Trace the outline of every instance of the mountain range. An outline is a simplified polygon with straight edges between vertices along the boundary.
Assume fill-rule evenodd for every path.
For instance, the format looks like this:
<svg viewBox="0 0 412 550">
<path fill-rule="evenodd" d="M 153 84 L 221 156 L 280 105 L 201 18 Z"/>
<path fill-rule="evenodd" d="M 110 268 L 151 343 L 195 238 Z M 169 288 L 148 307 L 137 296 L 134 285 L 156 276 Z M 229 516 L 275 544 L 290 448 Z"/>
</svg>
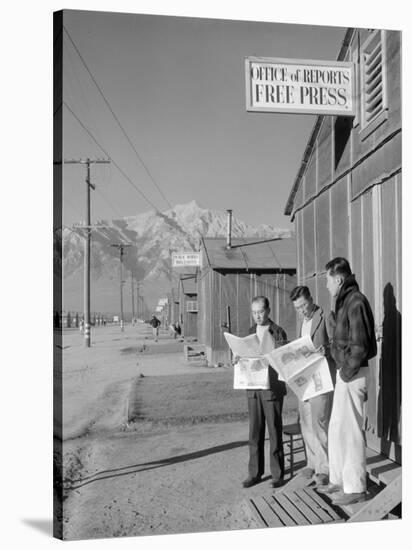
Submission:
<svg viewBox="0 0 412 550">
<path fill-rule="evenodd" d="M 202 237 L 226 237 L 227 227 L 227 212 L 201 208 L 194 200 L 186 204 L 180 204 L 164 212 L 153 211 L 120 219 L 106 220 L 96 220 L 92 235 L 91 260 L 91 311 L 118 314 L 120 300 L 119 296 L 120 290 L 119 250 L 116 244 L 131 244 L 124 248 L 123 264 L 124 296 L 124 312 L 131 312 L 131 298 L 132 270 L 135 283 L 139 281 L 142 294 L 149 309 L 153 309 L 157 303 L 158 299 L 167 294 L 176 281 L 177 275 L 173 270 L 171 263 L 172 252 L 193 251 L 199 250 Z M 83 311 L 84 241 L 85 230 L 78 226 L 72 228 L 64 227 L 62 231 L 55 234 L 55 249 L 58 256 L 61 247 L 63 278 L 63 309 L 73 311 Z M 234 216 L 232 220 L 232 237 L 254 237 L 258 238 L 291 237 L 293 231 L 264 224 L 253 226 L 247 224 Z"/>
</svg>

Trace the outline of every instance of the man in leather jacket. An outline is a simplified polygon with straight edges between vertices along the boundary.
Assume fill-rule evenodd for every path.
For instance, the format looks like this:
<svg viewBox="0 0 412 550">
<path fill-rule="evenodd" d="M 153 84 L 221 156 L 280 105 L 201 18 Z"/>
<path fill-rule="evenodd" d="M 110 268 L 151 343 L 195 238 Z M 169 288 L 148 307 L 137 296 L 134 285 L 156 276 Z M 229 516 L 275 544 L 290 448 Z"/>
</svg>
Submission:
<svg viewBox="0 0 412 550">
<path fill-rule="evenodd" d="M 377 354 L 373 313 L 367 299 L 361 292 L 347 260 L 339 257 L 332 260 L 326 265 L 328 290 L 335 301 L 335 305 L 330 317 L 330 324 L 332 335 L 331 354 L 336 364 L 337 374 L 334 398 L 328 433 L 329 477 L 330 484 L 325 488 L 319 488 L 318 491 L 330 494 L 335 504 L 344 505 L 364 500 L 366 492 L 366 452 L 364 434 L 364 404 L 367 394 L 369 368 L 367 362 Z"/>
</svg>

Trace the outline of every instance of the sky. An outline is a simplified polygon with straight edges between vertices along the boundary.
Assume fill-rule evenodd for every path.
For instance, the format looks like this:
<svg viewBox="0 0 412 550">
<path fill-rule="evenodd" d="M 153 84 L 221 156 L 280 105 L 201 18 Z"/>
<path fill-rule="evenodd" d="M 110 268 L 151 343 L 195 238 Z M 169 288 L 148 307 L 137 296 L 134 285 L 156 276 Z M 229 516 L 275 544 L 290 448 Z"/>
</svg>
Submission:
<svg viewBox="0 0 412 550">
<path fill-rule="evenodd" d="M 106 158 L 108 154 L 115 162 L 93 166 L 91 174 L 97 189 L 92 194 L 92 221 L 136 215 L 155 208 L 161 210 L 194 200 L 203 208 L 223 210 L 232 208 L 235 216 L 249 224 L 265 223 L 280 227 L 290 227 L 290 220 L 283 212 L 315 120 L 315 116 L 246 112 L 244 58 L 250 56 L 336 60 L 346 28 L 280 24 L 260 22 L 79 11 L 68 11 L 64 14 L 63 60 L 64 64 L 63 150 L 65 159 Z M 86 190 L 84 165 L 64 165 L 64 224 L 69 225 L 85 219 Z M 79 53 L 133 145 L 135 151 L 122 133 L 81 59 Z"/>
</svg>

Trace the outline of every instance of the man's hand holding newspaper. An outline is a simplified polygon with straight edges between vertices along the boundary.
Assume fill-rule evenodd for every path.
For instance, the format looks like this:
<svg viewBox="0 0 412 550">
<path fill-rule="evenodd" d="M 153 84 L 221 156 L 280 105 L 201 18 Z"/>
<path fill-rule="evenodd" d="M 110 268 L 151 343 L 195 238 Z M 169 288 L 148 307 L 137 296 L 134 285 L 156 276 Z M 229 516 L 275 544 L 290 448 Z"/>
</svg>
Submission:
<svg viewBox="0 0 412 550">
<path fill-rule="evenodd" d="M 246 369 L 258 370 L 273 367 L 277 372 L 280 380 L 285 381 L 300 400 L 305 401 L 315 396 L 334 390 L 327 361 L 324 355 L 326 351 L 324 345 L 315 350 L 310 336 L 305 336 L 289 343 L 279 348 L 275 348 L 272 342 L 268 341 L 259 345 L 256 335 L 251 335 L 245 338 L 239 338 L 225 332 L 225 337 L 234 355 L 235 375 L 235 388 L 268 388 L 267 381 L 262 384 L 262 371 L 257 386 L 252 379 L 254 373 L 248 373 Z M 243 374 L 242 381 L 239 385 L 239 371 Z"/>
<path fill-rule="evenodd" d="M 324 355 L 325 351 L 324 345 L 322 350 L 314 348 L 313 343 L 310 336 L 304 336 L 280 348 L 274 350 L 265 356 L 269 363 L 279 373 L 279 379 L 283 379 L 294 392 L 300 400 L 304 401 L 311 398 L 333 390 L 333 385 L 329 369 L 328 363 Z"/>
</svg>

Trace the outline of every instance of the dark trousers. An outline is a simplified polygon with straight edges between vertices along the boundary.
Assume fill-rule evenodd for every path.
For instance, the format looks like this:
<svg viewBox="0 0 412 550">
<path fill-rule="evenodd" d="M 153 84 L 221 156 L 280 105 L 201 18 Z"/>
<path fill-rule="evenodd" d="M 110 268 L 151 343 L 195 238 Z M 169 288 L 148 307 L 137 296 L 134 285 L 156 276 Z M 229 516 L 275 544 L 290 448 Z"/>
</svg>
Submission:
<svg viewBox="0 0 412 550">
<path fill-rule="evenodd" d="M 284 475 L 284 459 L 282 433 L 283 428 L 282 423 L 282 416 L 283 396 L 271 400 L 263 399 L 262 390 L 256 390 L 253 397 L 248 396 L 249 424 L 249 476 L 253 478 L 260 477 L 264 474 L 264 457 L 265 423 L 267 424 L 270 443 L 270 469 L 273 480 L 278 481 L 282 479 Z"/>
</svg>

